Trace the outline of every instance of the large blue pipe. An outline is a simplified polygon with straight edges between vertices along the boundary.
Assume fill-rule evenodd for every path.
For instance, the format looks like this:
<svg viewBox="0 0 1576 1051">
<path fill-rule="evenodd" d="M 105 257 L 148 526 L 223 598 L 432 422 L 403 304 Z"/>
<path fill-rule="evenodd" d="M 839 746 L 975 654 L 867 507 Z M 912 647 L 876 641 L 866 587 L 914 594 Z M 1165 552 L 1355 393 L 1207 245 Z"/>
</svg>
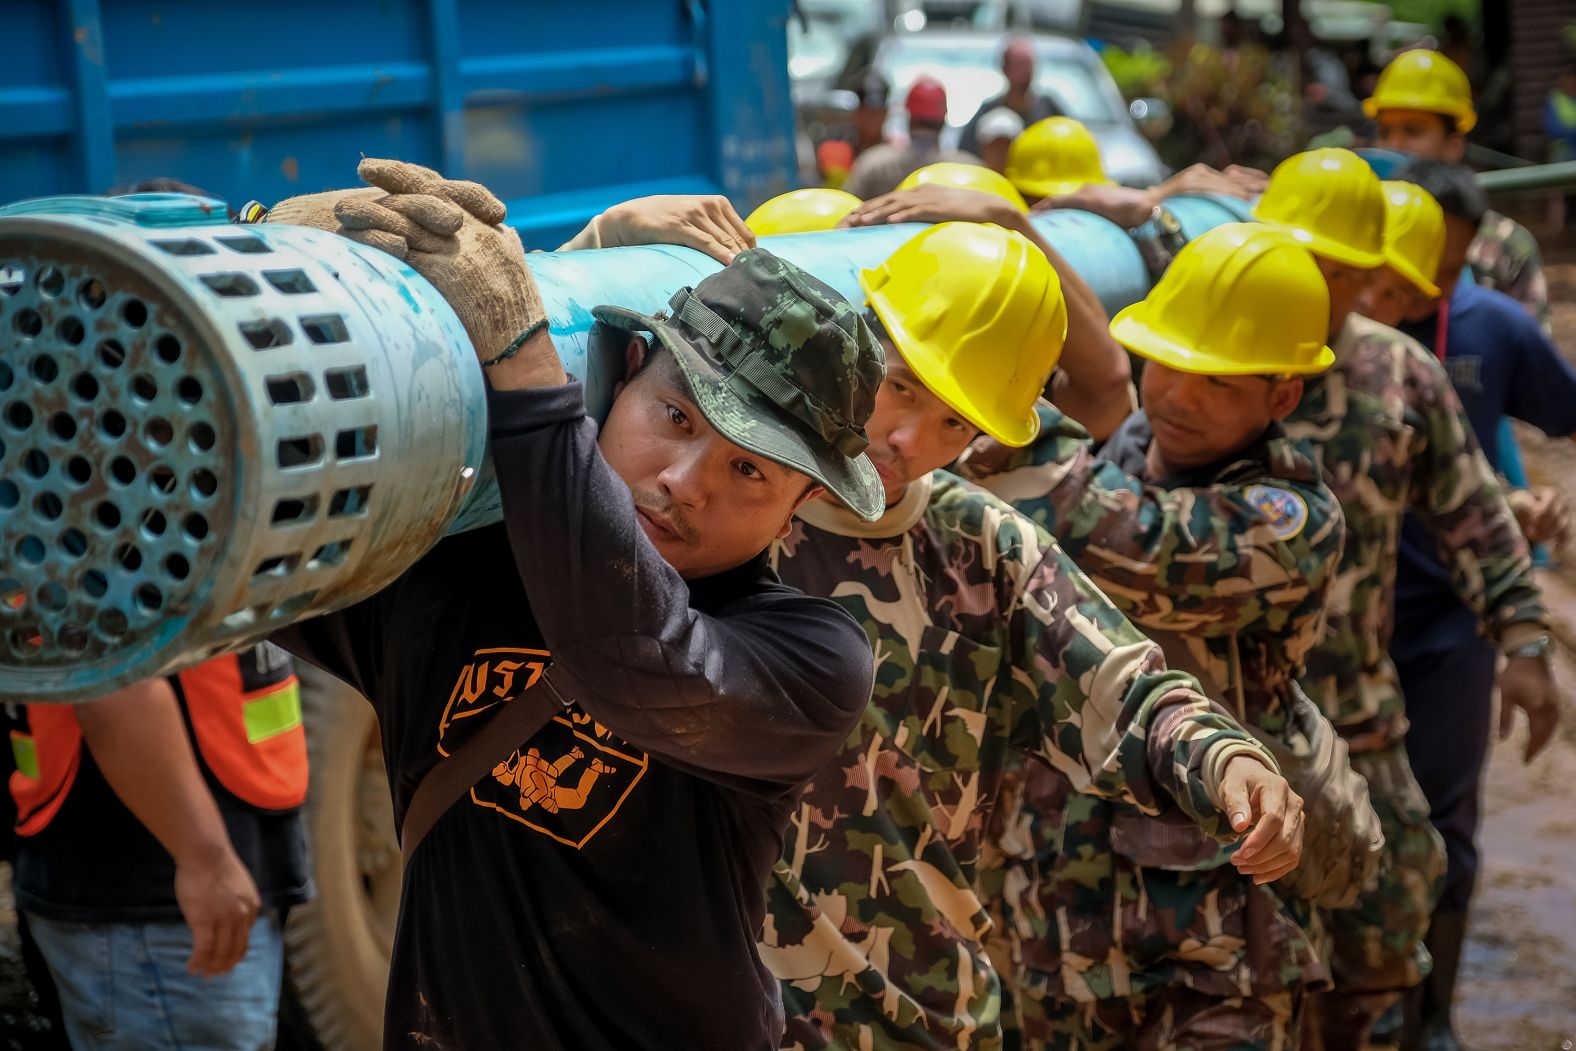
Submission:
<svg viewBox="0 0 1576 1051">
<path fill-rule="evenodd" d="M 721 264 L 693 250 L 669 245 L 584 252 L 532 254 L 529 264 L 549 313 L 553 338 L 569 372 L 583 378 L 592 415 L 604 416 L 613 386 L 622 369 L 622 349 L 594 339 L 593 307 L 610 303 L 650 313 L 665 309 L 672 294 L 719 270 Z M 1110 222 L 1086 212 L 1065 210 L 1037 215 L 1033 224 L 1094 290 L 1108 314 L 1113 314 L 1147 294 L 1149 282 L 1143 259 L 1128 232 Z M 863 300 L 858 271 L 877 266 L 923 228 L 918 223 L 761 238 L 760 245 L 803 268 L 857 304 Z M 1251 219 L 1246 203 L 1227 198 L 1183 197 L 1167 202 L 1189 239 L 1224 223 Z M 500 520 L 500 505 L 489 461 L 468 501 L 448 531 L 457 532 Z"/>
<path fill-rule="evenodd" d="M 293 621 L 347 605 L 379 590 L 441 536 L 500 519 L 499 495 L 485 451 L 486 421 L 483 379 L 457 316 L 428 283 L 388 255 L 318 230 L 287 226 L 230 227 L 218 202 L 172 194 L 122 198 L 53 198 L 0 208 L 0 695 L 32 701 L 79 701 L 247 643 Z M 720 265 L 692 250 L 665 246 L 533 255 L 530 260 L 565 367 L 584 381 L 592 413 L 605 414 L 623 351 L 592 320 L 593 307 L 609 303 L 654 313 Z M 1055 212 L 1033 220 L 1113 313 L 1144 295 L 1149 281 L 1141 255 L 1126 230 L 1083 212 Z M 858 272 L 879 265 L 920 228 L 907 225 L 766 238 L 763 244 L 859 302 Z M 1189 235 L 1244 216 L 1232 202 L 1192 199 L 1172 205 Z"/>
</svg>

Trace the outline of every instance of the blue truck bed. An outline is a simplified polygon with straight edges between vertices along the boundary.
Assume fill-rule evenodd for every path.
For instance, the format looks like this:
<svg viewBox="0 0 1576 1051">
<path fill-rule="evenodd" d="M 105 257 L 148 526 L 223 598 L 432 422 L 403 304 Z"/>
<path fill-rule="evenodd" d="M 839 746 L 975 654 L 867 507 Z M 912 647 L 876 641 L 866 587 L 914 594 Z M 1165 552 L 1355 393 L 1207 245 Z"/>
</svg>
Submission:
<svg viewBox="0 0 1576 1051">
<path fill-rule="evenodd" d="M 273 0 L 5 0 L 0 36 L 0 203 L 50 194 L 96 192 L 153 176 L 189 181 L 237 204 L 348 185 L 361 154 L 396 156 L 484 182 L 504 198 L 528 245 L 552 247 L 607 204 L 655 192 L 723 192 L 744 209 L 791 187 L 795 166 L 785 27 L 792 0 Z"/>
</svg>

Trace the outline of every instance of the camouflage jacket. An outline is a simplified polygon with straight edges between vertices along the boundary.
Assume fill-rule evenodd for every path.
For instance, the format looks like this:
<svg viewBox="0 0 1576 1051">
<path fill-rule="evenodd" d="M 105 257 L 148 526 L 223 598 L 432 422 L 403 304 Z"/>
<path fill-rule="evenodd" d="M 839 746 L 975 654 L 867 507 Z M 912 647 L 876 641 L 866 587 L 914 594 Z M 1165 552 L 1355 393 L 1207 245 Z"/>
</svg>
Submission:
<svg viewBox="0 0 1576 1051">
<path fill-rule="evenodd" d="M 1480 284 L 1500 291 L 1517 300 L 1540 324 L 1546 333 L 1552 333 L 1548 290 L 1539 246 L 1530 231 L 1510 217 L 1490 210 L 1484 217 L 1476 237 L 1468 248 L 1468 262 L 1475 280 Z"/>
<path fill-rule="evenodd" d="M 1358 808 L 1371 820 L 1365 789 L 1344 759 L 1327 748 L 1332 731 L 1295 684 L 1305 656 L 1318 640 L 1344 536 L 1340 506 L 1322 482 L 1310 448 L 1275 431 L 1233 459 L 1147 485 L 1126 471 L 1139 471 L 1151 437 L 1141 416 L 1129 420 L 1106 448 L 1130 445 L 1139 462 L 1096 460 L 1088 436 L 1053 408 L 1040 406 L 1041 434 L 1031 446 L 1002 455 L 999 447 L 967 457 L 959 468 L 1047 528 L 1078 565 L 1164 650 L 1169 665 L 1195 672 L 1208 692 L 1275 749 L 1289 778 L 1300 764 L 1327 800 L 1320 812 L 1341 823 Z M 1074 797 L 1064 779 L 1036 769 L 1026 772 L 1022 814 L 1001 813 L 999 846 L 1011 860 L 1001 888 L 1017 978 L 1026 995 L 1082 1001 L 1133 996 L 1177 981 L 1218 996 L 1261 995 L 1328 979 L 1308 935 L 1309 910 L 1290 893 L 1255 886 L 1229 866 L 1229 851 L 1170 821 L 1145 818 L 1128 808 Z M 1309 834 L 1344 835 L 1334 827 Z"/>
<path fill-rule="evenodd" d="M 1082 792 L 1125 801 L 1151 815 L 1174 803 L 1209 834 L 1230 835 L 1211 797 L 1225 760 L 1244 751 L 1269 755 L 1200 695 L 1192 677 L 1165 668 L 1158 648 L 1142 637 L 1039 530 L 1000 501 L 943 471 L 915 483 L 879 523 L 866 524 L 826 501 L 812 501 L 773 556 L 784 582 L 841 601 L 865 624 L 875 650 L 876 686 L 863 720 L 838 757 L 813 778 L 792 825 L 769 894 L 761 957 L 783 984 L 790 1047 L 991 1048 L 1000 1046 L 999 983 L 982 947 L 991 924 L 975 884 L 982 839 L 1006 766 L 1027 756 L 1055 766 Z"/>
<path fill-rule="evenodd" d="M 1096 458 L 1086 432 L 1052 406 L 1040 404 L 1041 434 L 1033 444 L 988 467 L 978 456 L 966 455 L 959 468 L 963 476 L 996 493 L 1050 532 L 1059 545 L 1137 626 L 1166 649 L 1168 665 L 1193 672 L 1241 722 L 1277 735 L 1285 726 L 1283 698 L 1292 691 L 1296 671 L 1319 638 L 1326 593 L 1332 584 L 1344 537 L 1341 508 L 1321 479 L 1310 447 L 1278 434 L 1232 461 L 1158 485 L 1143 483 L 1116 464 Z"/>
<path fill-rule="evenodd" d="M 1334 368 L 1308 381 L 1303 399 L 1285 425 L 1289 435 L 1310 440 L 1319 451 L 1326 481 L 1344 507 L 1347 537 L 1322 641 L 1309 655 L 1302 685 L 1358 752 L 1401 740 L 1406 726 L 1397 674 L 1388 654 L 1402 511 L 1413 509 L 1436 536 L 1457 594 L 1482 617 L 1487 632 L 1508 648 L 1547 632 L 1547 618 L 1530 571 L 1529 552 L 1494 473 L 1484 458 L 1448 378 L 1438 361 L 1412 338 L 1353 313 L 1336 341 Z"/>
</svg>

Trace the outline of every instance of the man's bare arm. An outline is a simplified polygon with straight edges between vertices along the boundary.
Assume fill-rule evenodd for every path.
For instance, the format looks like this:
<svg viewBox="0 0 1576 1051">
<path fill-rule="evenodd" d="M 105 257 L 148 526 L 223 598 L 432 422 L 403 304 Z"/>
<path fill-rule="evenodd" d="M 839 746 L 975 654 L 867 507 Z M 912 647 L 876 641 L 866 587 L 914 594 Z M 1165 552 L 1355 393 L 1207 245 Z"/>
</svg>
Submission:
<svg viewBox="0 0 1576 1051">
<path fill-rule="evenodd" d="M 203 779 L 172 686 L 163 678 L 146 680 L 98 700 L 80 705 L 76 712 L 86 746 L 113 792 L 171 855 L 176 864 L 175 896 L 184 918 L 193 931 L 194 943 L 187 969 L 195 975 L 211 976 L 230 971 L 245 955 L 250 931 L 261 905 L 254 880 L 236 854 L 216 802 Z"/>
</svg>

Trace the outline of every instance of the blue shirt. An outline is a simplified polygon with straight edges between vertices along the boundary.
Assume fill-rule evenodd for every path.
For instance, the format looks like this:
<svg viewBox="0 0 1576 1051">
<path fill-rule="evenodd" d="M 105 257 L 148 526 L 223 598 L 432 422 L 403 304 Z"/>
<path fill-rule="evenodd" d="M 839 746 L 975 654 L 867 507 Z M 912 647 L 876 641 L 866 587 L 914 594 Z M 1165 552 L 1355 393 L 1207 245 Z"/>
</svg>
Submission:
<svg viewBox="0 0 1576 1051">
<path fill-rule="evenodd" d="M 1498 463 L 1500 418 L 1510 415 L 1559 438 L 1576 433 L 1576 372 L 1523 307 L 1508 295 L 1463 280 L 1449 299 L 1445 367 L 1489 463 Z M 1413 514 L 1407 516 L 1403 529 L 1396 583 L 1395 633 L 1391 648 L 1398 657 L 1435 650 L 1478 635 L 1478 617 L 1455 596 L 1432 535 Z M 1438 316 L 1400 328 L 1437 354 Z"/>
</svg>

